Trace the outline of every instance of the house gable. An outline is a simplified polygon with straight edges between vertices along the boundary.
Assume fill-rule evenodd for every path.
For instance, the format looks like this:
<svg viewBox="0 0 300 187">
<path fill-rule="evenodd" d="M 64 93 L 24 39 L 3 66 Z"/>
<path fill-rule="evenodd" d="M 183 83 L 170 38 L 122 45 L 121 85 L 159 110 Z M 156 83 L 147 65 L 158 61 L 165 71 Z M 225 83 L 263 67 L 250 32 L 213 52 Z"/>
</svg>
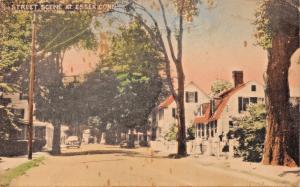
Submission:
<svg viewBox="0 0 300 187">
<path fill-rule="evenodd" d="M 187 92 L 192 92 L 190 93 L 197 92 L 197 103 L 201 103 L 208 102 L 209 100 L 209 96 L 200 88 L 193 82 L 191 82 L 185 86 L 185 97 L 184 99 L 186 104 L 190 103 L 194 103 L 192 102 L 187 102 L 187 95 L 186 97 Z M 175 102 L 173 96 L 169 96 L 167 99 L 162 102 L 159 106 L 160 110 L 162 108 L 167 108 L 169 106 L 175 106 Z"/>
</svg>

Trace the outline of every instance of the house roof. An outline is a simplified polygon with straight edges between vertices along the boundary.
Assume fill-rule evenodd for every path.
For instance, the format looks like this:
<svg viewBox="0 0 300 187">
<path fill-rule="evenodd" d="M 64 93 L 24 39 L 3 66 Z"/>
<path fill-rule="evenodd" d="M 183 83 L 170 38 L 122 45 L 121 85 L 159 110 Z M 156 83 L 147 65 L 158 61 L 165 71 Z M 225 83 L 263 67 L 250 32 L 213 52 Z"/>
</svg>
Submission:
<svg viewBox="0 0 300 187">
<path fill-rule="evenodd" d="M 173 96 L 169 96 L 168 98 L 159 105 L 159 109 L 168 107 L 174 100 Z"/>
<path fill-rule="evenodd" d="M 203 111 L 205 111 L 204 115 L 203 116 L 199 116 L 195 118 L 195 123 L 206 123 L 206 120 L 207 122 L 210 116 L 211 111 L 211 107 L 210 103 L 205 103 L 203 104 L 202 105 Z"/>
<path fill-rule="evenodd" d="M 159 108 L 159 109 L 168 107 L 169 105 L 173 103 L 174 99 L 174 98 L 173 96 L 169 96 L 168 98 L 161 103 L 160 104 L 158 108 Z M 206 94 L 201 88 L 192 81 L 190 82 L 186 85 L 185 84 L 185 88 L 189 86 L 189 85 L 193 85 L 194 86 L 200 91 L 205 94 Z"/>
<path fill-rule="evenodd" d="M 228 90 L 218 95 L 215 99 L 216 109 L 212 115 L 211 112 L 211 107 L 207 107 L 205 112 L 204 116 L 196 117 L 194 121 L 197 125 L 199 123 L 203 123 L 205 124 L 212 121 L 219 119 L 226 106 L 228 102 L 231 97 L 232 96 L 246 86 L 247 82 L 236 87 Z"/>
</svg>

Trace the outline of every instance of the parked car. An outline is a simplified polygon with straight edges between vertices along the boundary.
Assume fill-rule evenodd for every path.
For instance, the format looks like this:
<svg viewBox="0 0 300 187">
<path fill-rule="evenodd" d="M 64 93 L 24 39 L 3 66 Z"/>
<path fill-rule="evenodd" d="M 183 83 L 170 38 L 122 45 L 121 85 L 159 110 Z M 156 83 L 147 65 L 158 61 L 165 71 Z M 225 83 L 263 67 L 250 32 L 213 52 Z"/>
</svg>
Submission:
<svg viewBox="0 0 300 187">
<path fill-rule="evenodd" d="M 80 148 L 81 143 L 80 142 L 78 136 L 69 136 L 66 140 L 66 146 L 67 148 L 74 147 Z"/>
<path fill-rule="evenodd" d="M 124 140 L 120 142 L 120 147 L 123 148 L 129 148 L 129 141 L 128 140 Z M 138 141 L 137 143 L 135 140 L 134 145 L 135 148 L 140 147 L 138 143 Z"/>
</svg>

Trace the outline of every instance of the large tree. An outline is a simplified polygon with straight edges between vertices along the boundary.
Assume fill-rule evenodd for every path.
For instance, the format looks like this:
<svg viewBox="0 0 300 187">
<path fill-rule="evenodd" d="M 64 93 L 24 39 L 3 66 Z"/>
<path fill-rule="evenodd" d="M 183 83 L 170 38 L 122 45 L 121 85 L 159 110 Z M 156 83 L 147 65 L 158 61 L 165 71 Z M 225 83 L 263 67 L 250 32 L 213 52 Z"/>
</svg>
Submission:
<svg viewBox="0 0 300 187">
<path fill-rule="evenodd" d="M 263 164 L 279 165 L 294 166 L 299 165 L 299 128 L 293 120 L 291 116 L 291 110 L 289 101 L 290 97 L 288 77 L 291 63 L 291 57 L 299 47 L 299 0 L 265 0 L 260 2 L 259 10 L 257 11 L 256 18 L 257 33 L 258 43 L 268 51 L 268 63 L 265 80 L 266 84 L 267 123 L 268 124 L 264 148 Z"/>
<path fill-rule="evenodd" d="M 156 50 L 156 46 L 152 42 L 151 38 L 147 33 L 145 29 L 141 26 L 139 22 L 132 22 L 126 27 L 120 27 L 117 33 L 111 37 L 111 45 L 108 52 L 99 64 L 96 71 L 87 76 L 87 80 L 84 87 L 90 89 L 85 89 L 87 103 L 89 103 L 88 112 L 91 108 L 91 116 L 97 115 L 109 130 L 107 134 L 113 136 L 129 129 L 133 132 L 133 129 L 138 128 L 146 130 L 145 126 L 148 124 L 148 118 L 152 109 L 157 103 L 158 97 L 162 90 L 162 78 L 160 74 L 162 69 L 163 59 L 162 55 Z M 134 143 L 131 141 L 131 147 Z M 133 140 L 131 135 L 130 140 Z M 117 137 L 118 141 L 121 138 Z"/>
<path fill-rule="evenodd" d="M 71 47 L 77 47 L 94 48 L 96 39 L 92 31 L 92 15 L 85 12 L 67 12 L 63 14 L 45 13 L 40 14 L 38 24 L 39 26 L 37 40 L 39 44 L 39 51 L 42 51 L 39 62 L 37 63 L 36 92 L 36 109 L 37 118 L 43 120 L 51 122 L 54 126 L 54 132 L 52 152 L 54 154 L 60 154 L 60 129 L 62 123 L 74 124 L 74 121 L 78 122 L 80 118 L 79 112 L 78 112 L 81 105 L 78 104 L 78 100 L 71 100 L 70 98 L 76 98 L 78 95 L 74 93 L 73 85 L 65 85 L 63 81 L 64 76 L 63 71 L 63 61 L 65 52 Z M 70 111 L 66 110 L 68 109 L 73 109 Z"/>
<path fill-rule="evenodd" d="M 165 72 L 167 77 L 170 90 L 177 106 L 178 138 L 177 137 L 178 145 L 178 150 L 177 152 L 179 156 L 183 156 L 187 155 L 186 138 L 185 110 L 184 101 L 184 92 L 185 76 L 183 68 L 183 38 L 185 25 L 185 21 L 192 21 L 194 16 L 198 14 L 198 6 L 201 2 L 198 0 L 173 0 L 172 2 L 160 0 L 153 0 L 143 4 L 138 0 L 129 0 L 125 7 L 117 8 L 113 10 L 114 12 L 126 15 L 139 22 L 145 29 L 151 37 L 154 44 L 159 52 L 163 55 L 165 64 Z M 171 26 L 169 23 L 169 18 L 166 8 L 174 9 L 173 14 L 176 18 L 177 23 Z M 173 76 L 171 73 L 171 66 L 174 65 L 177 81 L 173 83 Z M 161 19 L 153 14 L 153 9 L 157 10 L 158 9 L 161 14 Z M 170 6 L 166 6 L 168 3 Z M 152 11 L 149 7 L 152 7 Z"/>
<path fill-rule="evenodd" d="M 96 41 L 95 34 L 92 32 L 93 28 L 93 16 L 88 12 L 67 12 L 63 14 L 59 13 L 43 12 L 36 13 L 37 21 L 37 62 L 36 91 L 35 99 L 36 109 L 36 114 L 38 119 L 53 123 L 54 127 L 53 152 L 60 153 L 60 124 L 64 122 L 66 116 L 61 113 L 69 114 L 63 108 L 62 101 L 67 102 L 65 95 L 69 89 L 63 83 L 63 61 L 64 53 L 71 47 L 84 47 L 90 49 L 96 47 Z M 23 12 L 23 13 L 7 11 L 2 15 L 0 24 L 1 32 L 1 71 L 7 76 L 9 81 L 19 85 L 26 93 L 28 86 L 28 66 L 30 58 L 31 40 L 31 32 L 32 12 Z"/>
</svg>

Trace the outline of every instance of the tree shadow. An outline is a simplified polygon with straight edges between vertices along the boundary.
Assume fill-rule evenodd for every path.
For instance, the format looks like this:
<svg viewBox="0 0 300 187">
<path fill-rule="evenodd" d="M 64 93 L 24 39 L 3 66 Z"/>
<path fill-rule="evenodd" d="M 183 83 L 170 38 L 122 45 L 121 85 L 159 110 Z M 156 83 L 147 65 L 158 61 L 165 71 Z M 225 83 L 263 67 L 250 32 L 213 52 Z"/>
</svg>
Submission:
<svg viewBox="0 0 300 187">
<path fill-rule="evenodd" d="M 112 159 L 108 160 L 103 160 L 95 161 L 91 161 L 79 162 L 84 164 L 91 163 L 96 163 L 109 162 L 123 161 L 125 159 Z"/>
<path fill-rule="evenodd" d="M 58 155 L 52 155 L 55 156 L 72 156 L 89 155 L 95 155 L 99 154 L 97 155 L 106 154 L 118 154 L 126 156 L 127 155 L 134 156 L 132 155 L 136 155 L 140 154 L 138 152 L 123 150 L 89 150 L 87 151 L 70 152 L 64 152 Z"/>
<path fill-rule="evenodd" d="M 278 176 L 283 177 L 289 174 L 294 174 L 298 176 L 300 176 L 300 170 L 296 170 L 292 171 L 285 171 L 278 175 Z"/>
<path fill-rule="evenodd" d="M 155 155 L 142 154 L 139 153 L 137 154 L 120 155 L 114 155 L 117 156 L 124 156 L 137 158 L 141 158 L 156 159 L 169 159 L 171 158 L 167 156 Z"/>
</svg>

